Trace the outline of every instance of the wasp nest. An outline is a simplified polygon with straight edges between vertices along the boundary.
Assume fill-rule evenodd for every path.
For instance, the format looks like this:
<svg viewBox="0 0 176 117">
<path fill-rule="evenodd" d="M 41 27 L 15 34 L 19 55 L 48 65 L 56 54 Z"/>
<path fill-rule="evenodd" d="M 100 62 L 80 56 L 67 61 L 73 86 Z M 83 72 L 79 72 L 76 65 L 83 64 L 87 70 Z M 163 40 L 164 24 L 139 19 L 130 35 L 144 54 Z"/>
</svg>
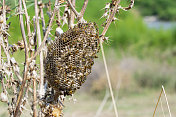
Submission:
<svg viewBox="0 0 176 117">
<path fill-rule="evenodd" d="M 45 77 L 49 83 L 51 87 L 55 89 L 59 94 L 60 95 L 69 95 L 73 94 L 76 90 L 80 88 L 81 85 L 85 82 L 86 78 L 91 72 L 92 65 L 94 64 L 94 60 L 97 56 L 96 55 L 99 51 L 100 47 L 99 44 L 100 42 L 98 29 L 95 23 L 80 23 L 77 25 L 72 29 L 70 29 L 57 38 L 53 43 L 48 46 L 48 50 L 47 55 L 45 62 Z"/>
</svg>

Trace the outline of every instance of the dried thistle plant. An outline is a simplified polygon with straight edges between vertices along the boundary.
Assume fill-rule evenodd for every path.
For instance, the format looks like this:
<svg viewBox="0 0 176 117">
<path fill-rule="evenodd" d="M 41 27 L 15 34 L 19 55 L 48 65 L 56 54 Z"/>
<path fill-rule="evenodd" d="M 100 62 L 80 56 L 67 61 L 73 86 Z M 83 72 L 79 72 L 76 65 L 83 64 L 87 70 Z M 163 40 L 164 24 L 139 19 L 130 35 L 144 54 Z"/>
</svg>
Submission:
<svg viewBox="0 0 176 117">
<path fill-rule="evenodd" d="M 102 45 L 103 41 L 108 39 L 105 35 L 111 23 L 116 20 L 115 14 L 119 13 L 120 8 L 125 11 L 131 9 L 135 0 L 131 0 L 129 7 L 120 7 L 120 0 L 113 0 L 105 5 L 105 12 L 101 18 L 105 18 L 105 21 L 102 25 L 104 28 L 101 34 L 99 32 L 96 23 L 86 21 L 83 17 L 89 0 L 85 0 L 80 13 L 76 9 L 76 0 L 56 0 L 53 5 L 50 0 L 46 4 L 41 1 L 36 0 L 34 1 L 35 9 L 35 16 L 29 16 L 27 6 L 25 0 L 18 0 L 17 14 L 19 18 L 22 40 L 17 42 L 16 44 L 9 45 L 8 39 L 9 35 L 9 28 L 10 24 L 7 24 L 6 20 L 8 20 L 7 15 L 11 13 L 10 8 L 6 4 L 5 0 L 2 0 L 0 11 L 0 78 L 2 90 L 0 93 L 0 100 L 8 105 L 9 116 L 14 117 L 20 116 L 24 110 L 29 111 L 33 117 L 47 117 L 51 116 L 56 117 L 63 116 L 63 106 L 65 96 L 74 94 L 81 86 L 85 82 L 87 75 L 91 74 L 91 68 L 101 45 L 102 51 L 104 50 Z M 23 51 L 25 55 L 24 68 L 23 70 L 20 69 L 19 64 L 15 59 L 12 54 L 18 51 Z M 53 21 L 56 21 L 57 27 L 55 31 L 55 39 L 54 41 L 50 39 L 52 35 L 51 32 L 53 25 Z M 47 24 L 46 21 L 43 8 L 46 8 L 49 19 Z M 62 28 L 63 24 L 68 26 L 68 31 L 63 32 Z M 112 97 L 113 100 L 113 94 L 109 80 L 108 79 Z M 63 15 L 61 16 L 61 7 L 64 7 Z M 39 58 L 40 62 L 38 64 L 35 60 Z M 26 20 L 24 23 L 24 15 Z M 41 26 L 43 30 L 39 30 Z M 28 33 L 26 35 L 25 29 Z"/>
</svg>

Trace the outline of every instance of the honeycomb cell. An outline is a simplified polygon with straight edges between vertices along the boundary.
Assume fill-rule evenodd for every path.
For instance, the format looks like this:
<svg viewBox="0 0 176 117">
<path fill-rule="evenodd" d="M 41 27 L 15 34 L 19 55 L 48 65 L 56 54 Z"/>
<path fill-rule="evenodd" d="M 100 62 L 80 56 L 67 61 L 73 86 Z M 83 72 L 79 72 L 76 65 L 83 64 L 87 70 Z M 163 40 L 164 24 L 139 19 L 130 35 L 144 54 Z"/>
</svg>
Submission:
<svg viewBox="0 0 176 117">
<path fill-rule="evenodd" d="M 60 96 L 61 94 L 68 95 L 72 95 L 75 91 L 81 87 L 81 85 L 85 82 L 87 75 L 91 74 L 91 69 L 94 63 L 94 58 L 96 58 L 100 48 L 99 32 L 96 24 L 91 22 L 89 23 L 80 23 L 76 25 L 73 29 L 70 29 L 64 33 L 54 40 L 54 42 L 49 45 L 48 48 L 47 57 L 46 57 L 44 62 L 45 72 L 45 77 L 49 83 L 51 87 L 58 92 Z"/>
</svg>

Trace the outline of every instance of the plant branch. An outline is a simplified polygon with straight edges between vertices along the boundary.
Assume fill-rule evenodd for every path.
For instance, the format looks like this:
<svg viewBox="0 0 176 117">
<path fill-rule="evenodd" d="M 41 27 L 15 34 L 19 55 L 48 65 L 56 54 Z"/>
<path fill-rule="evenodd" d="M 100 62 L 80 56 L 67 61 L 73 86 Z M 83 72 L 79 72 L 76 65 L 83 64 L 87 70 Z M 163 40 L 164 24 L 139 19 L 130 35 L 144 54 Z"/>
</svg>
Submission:
<svg viewBox="0 0 176 117">
<path fill-rule="evenodd" d="M 131 9 L 134 5 L 134 1 L 136 0 L 131 0 L 129 6 L 127 7 L 121 7 L 122 9 L 126 11 Z"/>
<path fill-rule="evenodd" d="M 37 91 L 36 86 L 36 78 L 33 78 L 33 117 L 37 117 L 37 110 L 36 106 L 37 102 L 37 98 L 36 89 Z"/>
<path fill-rule="evenodd" d="M 87 7 L 88 1 L 89 0 L 85 0 L 83 6 L 81 10 L 80 15 L 78 19 L 78 21 L 82 18 L 84 14 Z"/>
<path fill-rule="evenodd" d="M 17 101 L 16 106 L 14 117 L 17 117 L 18 115 L 20 110 L 20 106 L 22 99 L 24 91 L 24 89 L 26 82 L 27 78 L 27 74 L 29 66 L 28 57 L 28 48 L 29 50 L 27 43 L 25 32 L 23 20 L 23 15 L 21 14 L 22 10 L 22 5 L 21 0 L 19 0 L 19 13 L 20 11 L 19 15 L 20 23 L 21 31 L 24 43 L 25 51 L 25 63 L 23 75 L 23 80 L 21 85 L 20 90 Z"/>
<path fill-rule="evenodd" d="M 114 108 L 114 110 L 116 117 L 118 117 L 118 114 L 116 104 L 114 97 L 114 96 L 111 83 L 109 73 L 107 66 L 105 55 L 103 47 L 102 41 L 100 41 L 100 44 L 103 58 L 105 69 L 107 77 L 108 83 L 109 88 L 112 100 Z M 102 40 L 102 39 L 101 38 L 101 40 Z"/>
<path fill-rule="evenodd" d="M 70 20 L 68 21 L 69 27 L 70 29 L 70 27 L 73 28 L 74 21 L 74 17 L 75 17 L 74 13 L 71 9 L 70 14 Z M 75 6 L 76 0 L 72 0 L 72 4 L 75 9 Z"/>
<path fill-rule="evenodd" d="M 172 116 L 169 105 L 166 93 L 163 85 L 162 84 L 162 89 L 166 100 L 169 113 L 170 117 L 172 117 Z"/>
<path fill-rule="evenodd" d="M 5 0 L 3 0 L 3 19 L 4 29 L 6 25 L 6 9 Z"/>
<path fill-rule="evenodd" d="M 110 16 L 107 21 L 107 23 L 101 35 L 104 36 L 106 33 L 115 15 L 118 9 L 118 6 L 120 2 L 120 0 L 116 1 L 116 2 L 111 14 L 110 15 Z"/>
<path fill-rule="evenodd" d="M 35 16 L 36 20 L 37 32 L 38 44 L 40 47 L 41 43 L 41 34 L 39 22 L 38 16 L 39 18 L 38 13 L 39 13 L 38 10 L 38 4 L 37 0 L 35 0 Z M 40 89 L 39 94 L 41 98 L 42 96 L 41 97 L 42 94 L 41 93 L 43 89 L 43 74 L 44 76 L 43 72 L 43 68 L 44 70 L 43 65 L 43 52 L 41 49 L 40 54 L 40 87 L 39 91 Z M 35 109 L 36 111 L 36 108 L 32 109 L 35 111 L 33 112 L 36 112 Z M 36 116 L 36 113 L 33 114 L 35 115 L 33 116 Z M 33 106 L 36 107 L 36 105 Z"/>
<path fill-rule="evenodd" d="M 45 23 L 44 15 L 43 8 L 43 4 L 41 0 L 39 6 L 41 18 L 42 24 L 43 35 L 45 35 L 46 30 L 45 26 L 46 28 Z"/>
<path fill-rule="evenodd" d="M 34 56 L 31 57 L 29 61 L 32 61 L 39 53 L 42 49 L 45 44 L 46 40 L 51 29 L 52 23 L 53 22 L 56 11 L 56 6 L 58 2 L 58 0 L 56 0 L 55 3 L 55 5 L 52 17 L 51 18 L 50 22 L 45 35 L 43 40 L 41 44 L 34 55 Z"/>
<path fill-rule="evenodd" d="M 77 12 L 77 11 L 73 5 L 70 1 L 71 0 L 66 0 L 71 9 L 75 14 L 77 18 L 81 15 Z"/>
<path fill-rule="evenodd" d="M 23 5 L 25 13 L 26 21 L 27 26 L 28 38 L 30 39 L 31 34 L 30 23 L 30 19 L 28 14 L 26 5 L 25 0 L 22 0 Z"/>
<path fill-rule="evenodd" d="M 152 117 L 154 117 L 156 112 L 156 110 L 158 106 L 159 102 L 161 98 L 162 92 L 163 94 L 163 89 L 162 89 L 159 96 L 155 109 Z"/>
</svg>

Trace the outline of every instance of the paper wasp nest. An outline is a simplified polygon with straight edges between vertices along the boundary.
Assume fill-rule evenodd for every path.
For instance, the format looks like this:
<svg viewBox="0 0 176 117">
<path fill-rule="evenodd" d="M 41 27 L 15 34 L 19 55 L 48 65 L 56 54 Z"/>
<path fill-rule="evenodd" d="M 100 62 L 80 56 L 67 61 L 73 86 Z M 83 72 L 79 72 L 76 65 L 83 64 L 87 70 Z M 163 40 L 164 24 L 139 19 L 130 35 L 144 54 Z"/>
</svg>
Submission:
<svg viewBox="0 0 176 117">
<path fill-rule="evenodd" d="M 80 23 L 77 25 L 72 29 L 70 29 L 54 40 L 54 42 L 48 46 L 48 50 L 46 59 L 45 60 L 45 77 L 49 83 L 51 87 L 55 89 L 59 94 L 68 95 L 69 95 L 73 94 L 76 90 L 80 88 L 81 85 L 85 82 L 86 78 L 91 72 L 92 65 L 94 64 L 94 60 L 97 56 L 96 55 L 99 51 L 100 47 L 99 44 L 100 42 L 98 29 L 95 23 Z"/>
</svg>

